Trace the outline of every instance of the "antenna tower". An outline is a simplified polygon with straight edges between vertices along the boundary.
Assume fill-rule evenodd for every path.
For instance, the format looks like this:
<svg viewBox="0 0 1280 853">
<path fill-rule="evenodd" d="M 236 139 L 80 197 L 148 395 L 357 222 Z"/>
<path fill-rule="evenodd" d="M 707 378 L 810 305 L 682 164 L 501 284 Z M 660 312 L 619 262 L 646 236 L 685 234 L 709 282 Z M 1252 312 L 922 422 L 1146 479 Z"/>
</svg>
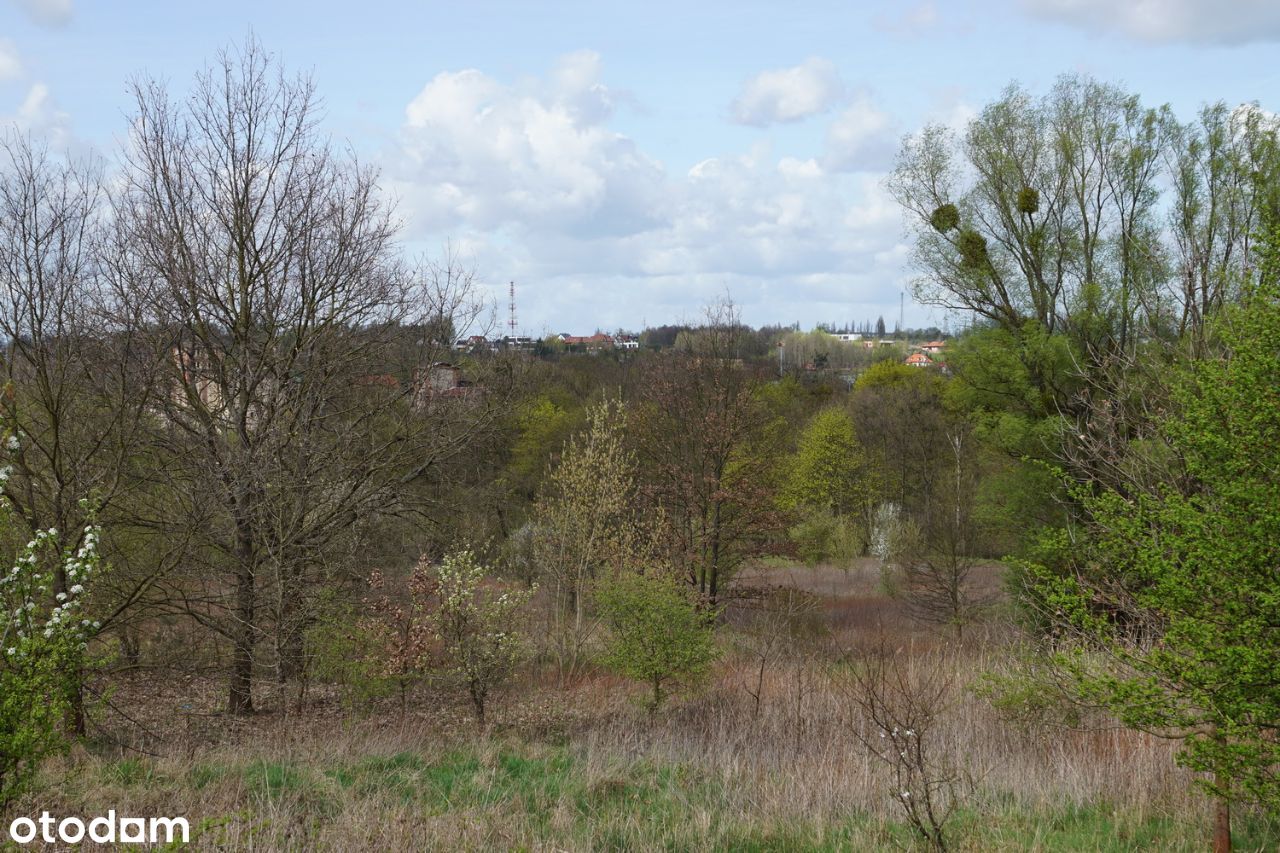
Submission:
<svg viewBox="0 0 1280 853">
<path fill-rule="evenodd" d="M 515 338 L 517 333 L 517 320 L 515 296 L 515 285 L 513 280 L 509 284 L 509 317 L 508 324 L 510 337 Z"/>
</svg>

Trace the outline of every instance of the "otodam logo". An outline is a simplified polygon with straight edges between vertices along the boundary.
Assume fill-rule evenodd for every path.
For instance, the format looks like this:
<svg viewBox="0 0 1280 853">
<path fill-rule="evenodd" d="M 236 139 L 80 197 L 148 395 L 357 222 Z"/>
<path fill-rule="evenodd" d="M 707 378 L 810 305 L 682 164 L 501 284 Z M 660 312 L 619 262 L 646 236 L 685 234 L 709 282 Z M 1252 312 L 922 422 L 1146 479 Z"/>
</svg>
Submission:
<svg viewBox="0 0 1280 853">
<path fill-rule="evenodd" d="M 115 810 L 109 810 L 107 814 L 86 820 L 78 817 L 57 818 L 44 811 L 38 819 L 19 817 L 13 820 L 8 827 L 9 839 L 22 846 L 35 842 L 76 844 L 86 840 L 102 844 L 153 844 L 189 843 L 189 824 L 185 818 L 153 817 L 117 817 Z"/>
</svg>

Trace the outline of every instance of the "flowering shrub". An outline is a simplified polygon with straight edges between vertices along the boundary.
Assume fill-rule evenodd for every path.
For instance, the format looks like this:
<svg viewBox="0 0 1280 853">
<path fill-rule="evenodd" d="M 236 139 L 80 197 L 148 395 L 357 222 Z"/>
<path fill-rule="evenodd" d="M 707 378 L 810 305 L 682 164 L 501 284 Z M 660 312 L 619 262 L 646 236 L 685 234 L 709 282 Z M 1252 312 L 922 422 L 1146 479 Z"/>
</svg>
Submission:
<svg viewBox="0 0 1280 853">
<path fill-rule="evenodd" d="M 99 528 L 91 522 L 84 532 L 78 550 L 62 549 L 57 529 L 41 530 L 19 550 L 10 568 L 0 568 L 0 805 L 8 801 L 19 792 L 41 759 L 66 745 L 62 727 L 76 697 L 88 642 L 101 626 L 83 615 L 89 586 L 99 571 Z M 0 495 L 0 530 L 10 525 L 12 509 L 8 501 Z M 9 478 L 10 467 L 0 468 L 0 489 Z M 17 438 L 11 436 L 5 444 L 10 452 L 16 450 Z M 57 591 L 61 574 L 65 591 Z"/>
<path fill-rule="evenodd" d="M 493 690 L 507 680 L 527 652 L 528 643 L 517 627 L 521 611 L 532 596 L 534 589 L 498 591 L 485 584 L 486 570 L 468 549 L 447 555 L 437 569 L 436 580 L 439 605 L 433 617 L 435 632 L 440 642 L 444 676 L 467 691 L 479 726 L 484 726 L 486 703 Z"/>
</svg>

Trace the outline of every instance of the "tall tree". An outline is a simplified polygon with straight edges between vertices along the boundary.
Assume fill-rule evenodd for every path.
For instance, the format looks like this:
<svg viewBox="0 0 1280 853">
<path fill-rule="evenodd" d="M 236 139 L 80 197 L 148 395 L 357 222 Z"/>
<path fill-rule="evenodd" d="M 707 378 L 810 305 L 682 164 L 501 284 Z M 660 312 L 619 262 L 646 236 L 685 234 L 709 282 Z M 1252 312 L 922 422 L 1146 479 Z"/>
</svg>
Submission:
<svg viewBox="0 0 1280 853">
<path fill-rule="evenodd" d="M 1227 307 L 1213 324 L 1226 353 L 1200 359 L 1181 373 L 1175 384 L 1175 409 L 1161 430 L 1180 473 L 1132 495 L 1110 490 L 1085 498 L 1092 520 L 1092 535 L 1085 550 L 1060 544 L 1068 574 L 1035 567 L 1048 613 L 1078 641 L 1059 657 L 1086 697 L 1110 708 L 1128 726 L 1182 740 L 1180 759 L 1187 767 L 1212 774 L 1204 784 L 1218 800 L 1213 849 L 1230 850 L 1230 802 L 1254 800 L 1274 807 L 1280 800 L 1280 749 L 1275 736 L 1280 727 L 1280 633 L 1280 600 L 1276 594 L 1276 568 L 1280 561 L 1280 392 L 1275 380 L 1280 373 L 1280 232 L 1273 231 L 1263 261 L 1264 281 L 1248 289 L 1244 305 Z"/>
<path fill-rule="evenodd" d="M 742 327 L 731 304 L 711 309 L 706 325 L 681 335 L 680 351 L 651 363 L 641 395 L 636 431 L 646 496 L 662 514 L 671 564 L 688 567 L 688 581 L 714 605 L 726 580 L 748 555 L 759 552 L 782 523 L 774 505 L 771 454 L 765 411 L 758 397 L 759 378 L 743 365 L 738 347 Z"/>
<path fill-rule="evenodd" d="M 784 504 L 793 507 L 805 506 L 829 511 L 839 517 L 851 517 L 861 528 L 866 539 L 878 485 L 866 454 L 857 439 L 855 424 L 846 410 L 833 407 L 817 412 L 799 435 L 795 452 L 788 461 L 786 476 L 781 487 L 781 496 Z"/>
<path fill-rule="evenodd" d="M 549 636 L 556 654 L 562 684 L 574 676 L 596 625 L 588 600 L 594 582 L 603 575 L 645 567 L 652 545 L 652 532 L 641 522 L 637 497 L 635 453 L 625 444 L 626 413 L 620 400 L 605 400 L 588 411 L 586 429 L 568 440 L 558 465 L 551 470 L 533 511 L 534 536 L 533 557 L 537 573 L 554 599 Z"/>
<path fill-rule="evenodd" d="M 232 712 L 252 712 L 256 653 L 260 640 L 273 630 L 280 676 L 287 679 L 300 663 L 307 594 L 333 567 L 330 557 L 373 518 L 399 508 L 404 485 L 465 444 L 448 424 L 475 422 L 484 395 L 447 394 L 430 366 L 447 342 L 429 330 L 450 328 L 469 279 L 449 269 L 442 275 L 410 275 L 394 256 L 394 220 L 379 194 L 374 171 L 336 153 L 317 130 L 319 115 L 311 81 L 290 77 L 253 41 L 198 75 L 190 97 L 176 102 L 158 82 L 139 81 L 119 211 L 131 255 L 129 290 L 165 353 L 163 382 L 151 436 L 161 475 L 137 523 L 162 537 L 190 542 L 182 557 L 187 570 L 167 591 L 182 611 L 227 639 L 232 649 L 227 699 Z"/>
<path fill-rule="evenodd" d="M 141 343 L 138 317 L 112 295 L 112 249 L 99 164 L 60 157 L 27 137 L 10 134 L 0 144 L 0 332 L 5 348 L 0 358 L 0 375 L 5 389 L 0 398 L 0 416 L 17 449 L 11 455 L 13 474 L 4 485 L 4 493 L 29 534 L 55 528 L 73 551 L 82 544 L 71 539 L 85 529 L 90 508 L 111 522 L 119 500 L 129 489 L 132 458 L 139 449 L 156 360 Z M 154 578 L 123 574 L 115 580 L 116 594 L 104 597 L 104 622 L 113 622 Z M 70 582 L 60 566 L 53 572 L 49 596 L 66 596 Z M 71 699 L 75 728 L 83 727 L 78 693 Z"/>
</svg>

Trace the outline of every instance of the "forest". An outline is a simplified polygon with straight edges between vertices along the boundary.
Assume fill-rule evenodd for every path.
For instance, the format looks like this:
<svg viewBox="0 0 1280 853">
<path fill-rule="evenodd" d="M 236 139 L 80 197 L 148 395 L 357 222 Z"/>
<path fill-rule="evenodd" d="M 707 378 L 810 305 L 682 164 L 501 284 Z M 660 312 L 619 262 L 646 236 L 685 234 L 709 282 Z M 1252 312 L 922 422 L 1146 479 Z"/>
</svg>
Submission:
<svg viewBox="0 0 1280 853">
<path fill-rule="evenodd" d="M 926 125 L 905 137 L 887 186 L 909 222 L 917 301 L 951 312 L 955 329 L 922 368 L 903 357 L 940 330 L 875 329 L 872 348 L 784 325 L 750 328 L 728 294 L 693 322 L 642 331 L 639 349 L 458 349 L 456 342 L 491 331 L 481 275 L 456 253 L 410 258 L 380 176 L 320 132 L 316 88 L 252 42 L 213 61 L 182 95 L 162 80 L 135 79 L 119 152 L 67 157 L 36 136 L 9 133 L 0 156 L 0 483 L 0 815 L 184 815 L 198 849 L 1079 850 L 1276 850 L 1280 826 L 1280 121 L 1259 106 L 1212 104 L 1186 117 L 1090 76 L 1066 75 L 1041 94 L 1011 85 L 960 129 Z"/>
</svg>

